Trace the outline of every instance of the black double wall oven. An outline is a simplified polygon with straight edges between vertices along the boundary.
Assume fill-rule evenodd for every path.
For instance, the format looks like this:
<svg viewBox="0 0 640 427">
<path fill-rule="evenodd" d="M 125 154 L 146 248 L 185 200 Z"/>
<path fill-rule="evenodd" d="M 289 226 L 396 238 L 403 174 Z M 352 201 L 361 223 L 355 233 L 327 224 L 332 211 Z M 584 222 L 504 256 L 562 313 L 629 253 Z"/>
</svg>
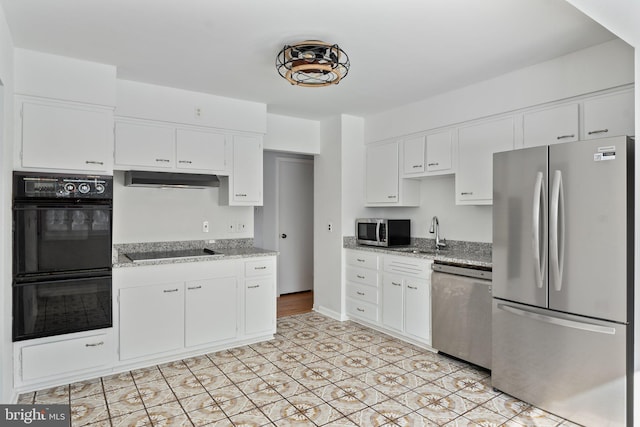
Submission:
<svg viewBox="0 0 640 427">
<path fill-rule="evenodd" d="M 67 175 L 14 172 L 13 187 L 13 341 L 112 327 L 112 206 L 113 184 L 112 177 L 87 175 Z"/>
</svg>

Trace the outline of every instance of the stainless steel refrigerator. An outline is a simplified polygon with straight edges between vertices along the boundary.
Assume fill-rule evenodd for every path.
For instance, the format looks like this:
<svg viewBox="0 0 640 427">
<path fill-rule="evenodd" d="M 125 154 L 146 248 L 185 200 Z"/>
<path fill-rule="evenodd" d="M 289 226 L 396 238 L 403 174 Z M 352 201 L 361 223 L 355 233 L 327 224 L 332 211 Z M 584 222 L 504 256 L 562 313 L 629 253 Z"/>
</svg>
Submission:
<svg viewBox="0 0 640 427">
<path fill-rule="evenodd" d="M 492 375 L 492 387 L 557 415 L 588 426 L 631 426 L 633 353 L 632 336 L 633 304 L 633 199 L 634 166 L 633 141 L 626 137 L 616 137 L 515 150 L 494 154 L 493 237 Z"/>
</svg>

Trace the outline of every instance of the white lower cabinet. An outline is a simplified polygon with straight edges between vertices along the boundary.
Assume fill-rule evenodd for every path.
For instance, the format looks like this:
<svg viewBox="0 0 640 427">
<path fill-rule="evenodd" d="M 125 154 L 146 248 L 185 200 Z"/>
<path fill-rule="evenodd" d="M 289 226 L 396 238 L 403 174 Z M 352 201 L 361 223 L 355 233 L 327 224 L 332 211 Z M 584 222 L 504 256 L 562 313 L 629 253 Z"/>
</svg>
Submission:
<svg viewBox="0 0 640 427">
<path fill-rule="evenodd" d="M 245 327 L 244 331 L 246 335 L 252 335 L 262 333 L 275 333 L 276 329 L 276 266 L 275 257 L 269 257 L 256 260 L 244 262 L 244 273 L 245 279 L 244 283 L 245 323 Z"/>
<path fill-rule="evenodd" d="M 384 255 L 377 256 L 365 251 L 347 250 L 345 254 L 346 270 L 346 314 L 354 320 L 361 320 L 408 340 L 427 345 L 431 345 L 431 327 L 430 323 L 431 309 L 430 286 L 431 260 L 406 256 Z M 368 259 L 370 268 L 356 268 L 364 263 L 356 260 Z M 377 283 L 382 283 L 379 292 Z"/>
<path fill-rule="evenodd" d="M 145 286 L 121 289 L 119 293 L 120 317 L 120 357 L 122 360 L 179 349 L 183 346 L 184 322 L 184 283 L 170 283 L 162 285 Z"/>
<path fill-rule="evenodd" d="M 237 277 L 197 280 L 186 283 L 185 304 L 185 346 L 190 347 L 233 338 L 237 336 L 237 321 L 238 315 L 237 304 L 233 303 L 238 300 L 237 289 Z"/>
<path fill-rule="evenodd" d="M 70 374 L 76 374 L 111 366 L 115 360 L 115 349 L 113 343 L 113 329 L 104 330 L 81 333 L 64 336 L 51 337 L 16 343 L 15 348 L 17 364 L 16 386 L 36 381 L 46 381 L 51 379 L 60 378 Z"/>
</svg>

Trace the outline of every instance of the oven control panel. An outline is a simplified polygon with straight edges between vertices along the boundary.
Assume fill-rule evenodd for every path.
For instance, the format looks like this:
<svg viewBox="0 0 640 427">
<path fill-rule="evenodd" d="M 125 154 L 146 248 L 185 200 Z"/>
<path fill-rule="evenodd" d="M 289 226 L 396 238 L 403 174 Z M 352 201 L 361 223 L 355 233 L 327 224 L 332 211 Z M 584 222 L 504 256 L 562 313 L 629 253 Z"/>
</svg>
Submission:
<svg viewBox="0 0 640 427">
<path fill-rule="evenodd" d="M 112 186 L 113 180 L 112 176 L 46 174 L 14 172 L 14 199 L 53 199 L 51 198 L 60 199 L 112 199 Z"/>
</svg>

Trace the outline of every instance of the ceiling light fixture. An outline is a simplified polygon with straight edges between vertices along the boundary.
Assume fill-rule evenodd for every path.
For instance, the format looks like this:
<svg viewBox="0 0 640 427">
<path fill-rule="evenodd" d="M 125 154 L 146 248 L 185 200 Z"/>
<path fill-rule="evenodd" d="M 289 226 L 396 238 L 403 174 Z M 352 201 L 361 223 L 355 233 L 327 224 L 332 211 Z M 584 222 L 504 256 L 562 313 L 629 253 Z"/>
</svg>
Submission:
<svg viewBox="0 0 640 427">
<path fill-rule="evenodd" d="M 309 87 L 321 87 L 339 83 L 348 73 L 350 65 L 348 55 L 336 44 L 331 44 L 315 40 L 308 40 L 291 45 L 285 45 L 276 57 L 276 67 L 280 75 L 294 85 Z"/>
</svg>

